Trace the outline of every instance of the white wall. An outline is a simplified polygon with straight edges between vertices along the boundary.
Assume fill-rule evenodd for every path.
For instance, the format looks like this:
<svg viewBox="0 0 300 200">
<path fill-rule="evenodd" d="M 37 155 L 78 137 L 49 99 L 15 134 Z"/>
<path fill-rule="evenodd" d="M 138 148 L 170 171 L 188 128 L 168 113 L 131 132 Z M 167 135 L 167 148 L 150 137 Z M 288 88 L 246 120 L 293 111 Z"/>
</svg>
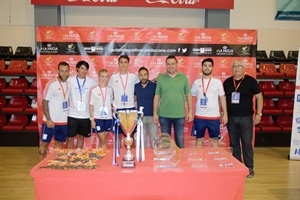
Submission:
<svg viewBox="0 0 300 200">
<path fill-rule="evenodd" d="M 169 27 L 204 28 L 204 10 L 198 9 L 176 9 L 154 8 L 126 8 L 104 7 L 73 7 L 69 6 L 62 9 L 62 25 L 71 26 L 94 26 L 117 27 Z M 276 14 L 277 0 L 235 0 L 235 9 L 230 12 L 230 28 L 237 29 L 258 29 L 258 49 L 267 51 L 281 49 L 286 52 L 289 50 L 298 50 L 300 43 L 300 21 L 279 21 L 273 20 Z M 15 50 L 17 46 L 30 46 L 35 47 L 34 31 L 34 7 L 30 4 L 30 0 L 0 0 L 0 45 L 7 45 L 12 46 Z"/>
</svg>

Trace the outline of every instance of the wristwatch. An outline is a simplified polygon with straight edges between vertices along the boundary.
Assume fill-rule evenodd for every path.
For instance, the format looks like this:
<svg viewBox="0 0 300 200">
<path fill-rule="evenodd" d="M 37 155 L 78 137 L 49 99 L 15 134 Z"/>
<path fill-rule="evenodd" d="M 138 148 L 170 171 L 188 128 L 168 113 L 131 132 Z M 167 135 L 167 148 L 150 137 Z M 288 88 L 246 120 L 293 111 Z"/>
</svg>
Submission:
<svg viewBox="0 0 300 200">
<path fill-rule="evenodd" d="M 257 115 L 262 116 L 262 113 L 257 113 Z"/>
</svg>

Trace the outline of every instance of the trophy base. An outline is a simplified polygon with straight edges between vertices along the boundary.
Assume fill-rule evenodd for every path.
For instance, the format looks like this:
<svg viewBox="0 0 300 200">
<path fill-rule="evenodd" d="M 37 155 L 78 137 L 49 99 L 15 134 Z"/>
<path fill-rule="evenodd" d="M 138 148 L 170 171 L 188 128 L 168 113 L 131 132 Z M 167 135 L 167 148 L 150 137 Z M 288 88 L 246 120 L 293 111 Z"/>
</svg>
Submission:
<svg viewBox="0 0 300 200">
<path fill-rule="evenodd" d="M 124 160 L 123 158 L 122 167 L 123 168 L 135 168 L 135 164 L 134 160 Z"/>
</svg>

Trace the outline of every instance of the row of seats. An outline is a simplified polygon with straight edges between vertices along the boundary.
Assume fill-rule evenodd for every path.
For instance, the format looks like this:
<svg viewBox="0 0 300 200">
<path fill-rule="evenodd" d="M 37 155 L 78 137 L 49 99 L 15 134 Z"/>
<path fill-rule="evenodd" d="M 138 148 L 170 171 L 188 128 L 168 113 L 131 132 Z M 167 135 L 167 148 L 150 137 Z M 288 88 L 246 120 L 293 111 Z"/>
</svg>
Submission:
<svg viewBox="0 0 300 200">
<path fill-rule="evenodd" d="M 24 92 L 28 95 L 36 95 L 37 93 L 37 79 L 35 78 L 32 80 L 31 85 L 26 78 L 20 77 L 22 78 L 11 78 L 9 83 L 7 87 L 7 84 L 5 78 L 0 78 L 0 92 L 3 94 L 19 94 Z"/>
<path fill-rule="evenodd" d="M 4 131 L 38 131 L 37 116 L 35 115 L 32 116 L 30 120 L 29 120 L 27 115 L 21 114 L 12 114 L 7 120 L 7 116 L 3 114 L 0 114 L 0 129 Z"/>
<path fill-rule="evenodd" d="M 283 115 L 281 114 L 288 115 L 292 115 L 293 113 L 294 101 L 293 99 L 281 98 L 283 99 L 278 99 L 277 106 L 275 104 L 272 98 L 264 98 L 263 103 L 263 114 L 266 115 Z"/>
<path fill-rule="evenodd" d="M 0 108 L 3 113 L 20 113 L 24 112 L 29 113 L 37 113 L 37 100 L 36 96 L 34 97 L 29 101 L 29 99 L 25 96 L 12 96 L 7 105 L 6 104 L 6 99 L 4 96 L 0 96 Z"/>
<path fill-rule="evenodd" d="M 291 78 L 295 78 L 297 72 L 296 65 L 291 63 L 282 63 L 279 65 L 279 69 L 277 71 L 275 64 L 273 63 L 260 63 L 258 68 L 257 71 L 257 77 L 261 77 L 284 78 L 282 77 Z"/>
<path fill-rule="evenodd" d="M 295 91 L 295 83 L 292 81 L 279 81 L 278 86 L 278 90 L 277 88 L 274 82 L 275 81 L 260 81 L 259 84 L 259 86 L 262 92 L 264 97 L 279 97 L 283 96 L 288 97 L 294 97 Z"/>
<path fill-rule="evenodd" d="M 255 127 L 255 132 L 268 132 L 277 133 L 282 132 L 291 133 L 292 127 L 292 116 L 277 116 L 275 121 L 272 116 L 262 116 L 261 118 L 261 122 L 257 125 Z"/>
<path fill-rule="evenodd" d="M 32 61 L 32 63 L 30 67 L 28 69 L 27 61 L 25 60 L 11 60 L 8 66 L 7 67 L 4 60 L 0 60 L 0 73 L 3 75 L 12 75 L 16 74 L 16 75 L 20 74 L 31 75 L 36 75 L 37 63 L 36 61 Z"/>
<path fill-rule="evenodd" d="M 296 51 L 292 50 L 288 51 L 287 56 L 286 56 L 284 51 L 282 50 L 271 50 L 268 57 L 266 50 L 257 50 L 256 53 L 256 59 L 258 63 L 265 62 L 273 62 L 277 63 L 286 62 L 292 62 L 297 63 L 298 59 L 298 55 L 299 51 Z"/>
<path fill-rule="evenodd" d="M 0 46 L 0 58 L 6 59 L 21 58 L 29 58 L 33 59 L 36 58 L 36 51 L 34 54 L 32 47 L 28 46 L 18 46 L 15 51 L 15 53 L 11 46 Z"/>
</svg>

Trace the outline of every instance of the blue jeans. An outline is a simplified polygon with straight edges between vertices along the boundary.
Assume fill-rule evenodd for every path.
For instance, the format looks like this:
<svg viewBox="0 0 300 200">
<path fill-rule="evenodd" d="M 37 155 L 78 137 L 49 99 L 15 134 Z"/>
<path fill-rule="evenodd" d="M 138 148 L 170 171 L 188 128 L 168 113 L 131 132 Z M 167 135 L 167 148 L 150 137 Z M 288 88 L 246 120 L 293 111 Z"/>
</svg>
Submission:
<svg viewBox="0 0 300 200">
<path fill-rule="evenodd" d="M 227 127 L 230 141 L 230 145 L 233 149 L 233 156 L 242 162 L 241 153 L 242 151 L 243 155 L 244 162 L 246 166 L 247 167 L 253 169 L 254 162 L 253 159 L 254 155 L 252 143 L 253 135 L 253 117 L 251 114 L 250 116 L 236 117 L 229 117 L 228 120 Z"/>
<path fill-rule="evenodd" d="M 184 124 L 185 118 L 173 118 L 159 117 L 159 120 L 161 128 L 161 133 L 167 133 L 171 135 L 171 127 L 173 124 L 174 132 L 175 142 L 178 147 L 180 148 L 184 148 Z"/>
</svg>

